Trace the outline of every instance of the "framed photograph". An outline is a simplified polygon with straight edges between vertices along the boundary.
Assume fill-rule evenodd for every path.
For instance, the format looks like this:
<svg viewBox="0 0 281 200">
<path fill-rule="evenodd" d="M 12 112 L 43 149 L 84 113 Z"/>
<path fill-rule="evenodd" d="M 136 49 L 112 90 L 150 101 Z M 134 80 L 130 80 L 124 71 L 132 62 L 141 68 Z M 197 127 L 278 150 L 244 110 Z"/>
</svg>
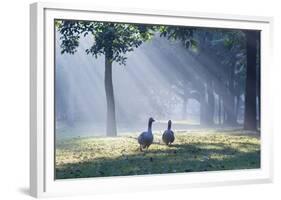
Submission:
<svg viewBox="0 0 281 200">
<path fill-rule="evenodd" d="M 84 5 L 36 3 L 30 6 L 30 36 L 31 42 L 30 79 L 31 130 L 30 141 L 30 182 L 31 194 L 36 197 L 137 191 L 187 187 L 271 182 L 272 178 L 272 104 L 273 94 L 271 90 L 272 54 L 272 19 L 267 17 L 224 15 L 216 14 L 112 8 L 98 8 L 93 5 Z"/>
</svg>

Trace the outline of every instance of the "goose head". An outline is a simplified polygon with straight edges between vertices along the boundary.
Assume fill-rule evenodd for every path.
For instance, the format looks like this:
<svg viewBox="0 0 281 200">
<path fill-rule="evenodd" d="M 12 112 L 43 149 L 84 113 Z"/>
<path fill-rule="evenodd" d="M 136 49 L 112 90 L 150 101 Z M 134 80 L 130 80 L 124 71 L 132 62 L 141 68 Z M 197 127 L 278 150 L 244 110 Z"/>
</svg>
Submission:
<svg viewBox="0 0 281 200">
<path fill-rule="evenodd" d="M 151 116 L 149 119 L 149 123 L 151 123 L 155 121 Z"/>
</svg>

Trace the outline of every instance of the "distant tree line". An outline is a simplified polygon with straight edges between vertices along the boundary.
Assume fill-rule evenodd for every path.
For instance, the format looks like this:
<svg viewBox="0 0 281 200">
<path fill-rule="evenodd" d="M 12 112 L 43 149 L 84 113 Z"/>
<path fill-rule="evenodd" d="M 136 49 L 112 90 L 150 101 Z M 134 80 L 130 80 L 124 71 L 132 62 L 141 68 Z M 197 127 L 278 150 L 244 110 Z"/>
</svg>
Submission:
<svg viewBox="0 0 281 200">
<path fill-rule="evenodd" d="M 186 111 L 186 106 L 188 99 L 196 99 L 200 104 L 200 124 L 206 126 L 212 125 L 216 123 L 231 126 L 237 125 L 239 116 L 239 111 L 242 106 L 243 109 L 244 129 L 251 130 L 256 130 L 258 127 L 260 100 L 260 65 L 259 61 L 260 53 L 260 32 L 253 30 L 242 30 L 220 29 L 183 27 L 163 26 L 160 28 L 161 36 L 169 38 L 167 39 L 179 40 L 195 61 L 193 65 L 197 68 L 191 72 L 185 70 L 188 68 L 180 64 L 175 66 L 179 72 L 180 77 L 172 79 L 172 84 L 176 85 L 183 102 L 183 118 Z"/>
</svg>

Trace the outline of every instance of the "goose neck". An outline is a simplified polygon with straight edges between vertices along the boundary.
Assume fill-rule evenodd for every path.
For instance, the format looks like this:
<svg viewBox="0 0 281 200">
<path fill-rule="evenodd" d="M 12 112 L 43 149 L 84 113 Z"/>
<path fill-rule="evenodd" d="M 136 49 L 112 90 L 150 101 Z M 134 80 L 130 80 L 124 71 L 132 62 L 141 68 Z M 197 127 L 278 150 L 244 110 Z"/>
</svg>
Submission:
<svg viewBox="0 0 281 200">
<path fill-rule="evenodd" d="M 152 129 L 152 124 L 151 120 L 148 124 L 148 131 L 151 131 Z"/>
<path fill-rule="evenodd" d="M 168 124 L 168 130 L 171 130 L 171 124 Z"/>
</svg>

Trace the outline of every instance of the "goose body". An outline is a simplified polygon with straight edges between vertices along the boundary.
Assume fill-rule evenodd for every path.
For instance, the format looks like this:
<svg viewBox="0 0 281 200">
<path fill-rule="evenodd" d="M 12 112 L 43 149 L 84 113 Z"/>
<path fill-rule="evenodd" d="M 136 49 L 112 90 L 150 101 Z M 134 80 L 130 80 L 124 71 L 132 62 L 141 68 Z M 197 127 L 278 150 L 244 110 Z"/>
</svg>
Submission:
<svg viewBox="0 0 281 200">
<path fill-rule="evenodd" d="M 163 142 L 167 145 L 169 145 L 173 143 L 175 139 L 174 133 L 171 129 L 171 125 L 172 123 L 170 119 L 168 122 L 168 126 L 167 131 L 166 129 L 162 136 L 162 138 Z"/>
<path fill-rule="evenodd" d="M 148 125 L 148 130 L 141 133 L 138 138 L 138 142 L 140 145 L 140 149 L 141 151 L 146 148 L 147 149 L 148 149 L 150 145 L 151 145 L 153 141 L 152 124 L 155 120 L 153 118 L 149 118 Z"/>
</svg>

